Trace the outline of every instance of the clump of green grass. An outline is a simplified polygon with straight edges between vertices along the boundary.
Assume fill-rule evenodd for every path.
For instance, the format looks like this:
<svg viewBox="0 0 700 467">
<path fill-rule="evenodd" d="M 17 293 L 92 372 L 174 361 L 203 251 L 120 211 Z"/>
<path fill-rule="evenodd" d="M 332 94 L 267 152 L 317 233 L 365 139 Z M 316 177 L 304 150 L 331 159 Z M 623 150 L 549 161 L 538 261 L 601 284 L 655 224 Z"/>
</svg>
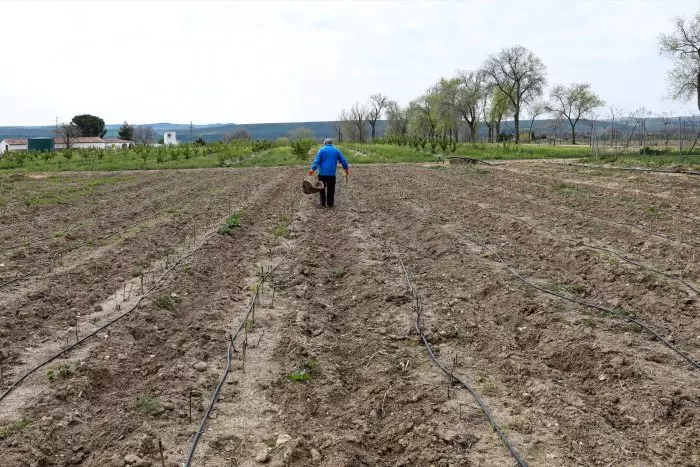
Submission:
<svg viewBox="0 0 700 467">
<path fill-rule="evenodd" d="M 72 374 L 72 370 L 69 365 L 60 365 L 55 368 L 49 368 L 47 371 L 47 377 L 49 381 L 53 381 L 57 379 L 67 379 Z"/>
<path fill-rule="evenodd" d="M 168 310 L 174 310 L 176 304 L 179 303 L 179 298 L 166 294 L 161 295 L 157 296 L 152 301 L 160 308 Z"/>
<path fill-rule="evenodd" d="M 132 266 L 131 275 L 133 277 L 138 277 L 144 274 L 144 268 L 141 264 L 136 264 Z"/>
<path fill-rule="evenodd" d="M 633 332 L 637 333 L 641 333 L 643 330 L 642 326 L 639 325 L 635 323 L 628 323 L 628 329 Z"/>
<path fill-rule="evenodd" d="M 644 207 L 644 213 L 647 218 L 653 218 L 653 219 L 661 217 L 661 216 L 663 212 L 661 208 L 656 206 L 646 206 L 648 207 Z"/>
<path fill-rule="evenodd" d="M 285 237 L 289 234 L 289 230 L 286 224 L 281 224 L 272 229 L 271 234 L 277 237 Z"/>
<path fill-rule="evenodd" d="M 340 267 L 336 267 L 338 268 L 332 268 L 330 272 L 333 277 L 338 279 L 344 277 L 347 272 L 344 268 Z"/>
<path fill-rule="evenodd" d="M 0 427 L 0 440 L 9 438 L 12 434 L 20 432 L 29 425 L 31 424 L 31 420 L 26 418 L 21 419 L 10 424 L 2 427 Z"/>
<path fill-rule="evenodd" d="M 158 399 L 151 396 L 142 396 L 137 398 L 136 403 L 136 408 L 144 413 L 152 415 L 155 414 L 162 413 L 163 409 L 163 405 L 161 403 Z"/>
<path fill-rule="evenodd" d="M 566 197 L 570 197 L 575 195 L 581 191 L 581 188 L 577 187 L 577 186 L 565 183 L 561 183 L 554 186 L 554 190 L 559 194 Z"/>
<path fill-rule="evenodd" d="M 316 375 L 317 371 L 318 360 L 314 358 L 310 358 L 298 363 L 294 370 L 285 377 L 290 381 L 295 382 L 309 382 Z"/>
<path fill-rule="evenodd" d="M 226 220 L 224 224 L 217 232 L 221 235 L 226 235 L 231 236 L 234 228 L 240 227 L 241 223 L 242 212 L 235 212 L 228 218 Z"/>
</svg>

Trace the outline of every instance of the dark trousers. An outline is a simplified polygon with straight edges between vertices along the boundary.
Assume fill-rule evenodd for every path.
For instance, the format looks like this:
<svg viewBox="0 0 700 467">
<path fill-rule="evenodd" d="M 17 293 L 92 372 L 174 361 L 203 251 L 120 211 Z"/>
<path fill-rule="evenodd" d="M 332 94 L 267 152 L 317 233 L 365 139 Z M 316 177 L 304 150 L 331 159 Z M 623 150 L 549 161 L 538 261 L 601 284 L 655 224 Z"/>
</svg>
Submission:
<svg viewBox="0 0 700 467">
<path fill-rule="evenodd" d="M 324 190 L 319 192 L 320 196 L 320 204 L 323 206 L 333 207 L 334 203 L 336 180 L 336 176 L 329 176 L 319 175 L 318 177 L 320 181 L 324 183 Z"/>
</svg>

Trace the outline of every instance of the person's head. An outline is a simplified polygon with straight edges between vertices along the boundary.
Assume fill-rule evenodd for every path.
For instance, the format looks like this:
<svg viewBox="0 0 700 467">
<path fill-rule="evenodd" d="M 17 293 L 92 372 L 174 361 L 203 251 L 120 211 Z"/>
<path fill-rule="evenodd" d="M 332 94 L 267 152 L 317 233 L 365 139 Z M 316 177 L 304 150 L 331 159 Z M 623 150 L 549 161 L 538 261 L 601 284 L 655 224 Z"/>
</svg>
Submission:
<svg viewBox="0 0 700 467">
<path fill-rule="evenodd" d="M 324 141 L 324 145 L 333 145 L 333 142 L 331 138 L 326 138 Z"/>
</svg>

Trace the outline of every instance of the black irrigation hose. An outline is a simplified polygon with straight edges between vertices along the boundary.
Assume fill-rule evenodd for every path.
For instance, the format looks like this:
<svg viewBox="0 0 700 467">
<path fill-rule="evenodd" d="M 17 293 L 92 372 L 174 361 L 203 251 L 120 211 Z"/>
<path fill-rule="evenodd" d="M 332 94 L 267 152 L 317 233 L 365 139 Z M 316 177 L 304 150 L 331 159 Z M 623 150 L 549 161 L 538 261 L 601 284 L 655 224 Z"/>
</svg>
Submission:
<svg viewBox="0 0 700 467">
<path fill-rule="evenodd" d="M 0 397 L 0 402 L 6 398 L 14 389 L 30 376 L 43 367 L 84 342 L 95 335 L 123 318 L 135 310 L 138 306 L 146 297 L 149 293 L 156 289 L 169 273 L 171 272 L 186 259 L 190 257 L 205 245 L 205 240 L 217 231 L 213 231 L 204 236 L 202 243 L 190 252 L 180 258 L 168 269 L 160 277 L 149 289 L 145 291 L 136 303 L 131 308 L 82 338 L 71 345 L 59 351 L 46 359 L 27 372 L 10 386 Z"/>
<path fill-rule="evenodd" d="M 547 294 L 581 305 L 597 310 L 635 324 L 641 327 L 651 334 L 666 346 L 687 361 L 696 368 L 700 370 L 700 364 L 668 341 L 661 334 L 634 317 L 628 316 L 611 309 L 580 300 L 572 298 L 562 294 L 548 290 L 526 279 L 516 271 L 494 250 L 479 240 L 463 232 L 458 232 L 462 235 L 491 253 L 505 266 L 507 270 L 519 280 L 527 285 Z"/>
<path fill-rule="evenodd" d="M 700 171 L 686 171 L 674 169 L 657 169 L 645 168 L 623 167 L 614 167 L 595 165 L 584 164 L 568 163 L 553 163 L 549 162 L 548 164 L 563 165 L 593 169 L 621 170 L 625 171 L 640 172 L 659 173 L 670 174 L 682 174 L 687 175 L 700 176 Z"/>
<path fill-rule="evenodd" d="M 135 310 L 141 302 L 145 299 L 148 294 L 158 287 L 164 278 L 183 261 L 194 254 L 204 244 L 202 244 L 191 252 L 177 260 L 173 266 L 164 272 L 157 282 L 148 289 L 131 308 L 123 313 L 77 341 L 73 344 L 59 351 L 36 366 L 27 372 L 10 386 L 0 397 L 0 402 L 7 397 L 10 393 L 13 390 L 27 378 L 38 370 L 84 342 L 95 335 L 123 318 Z"/>
<path fill-rule="evenodd" d="M 369 238 L 382 247 L 390 251 L 400 265 L 407 288 L 413 298 L 416 312 L 415 327 L 421 340 L 427 351 L 430 359 L 443 373 L 447 377 L 460 383 L 470 394 L 475 400 L 483 412 L 492 427 L 516 461 L 520 467 L 527 467 L 527 463 L 522 458 L 501 428 L 480 396 L 468 383 L 440 364 L 432 350 L 432 346 L 427 339 L 422 330 L 421 322 L 422 310 L 422 304 L 415 288 L 412 282 L 408 271 L 400 255 L 383 242 L 373 236 L 369 233 L 358 223 L 358 228 Z M 350 199 L 343 189 L 343 193 L 348 203 L 350 211 L 357 215 L 357 211 L 350 206 Z"/>
<path fill-rule="evenodd" d="M 195 434 L 185 462 L 183 467 L 190 467 L 195 454 L 196 448 L 215 404 L 218 399 L 220 391 L 227 377 L 230 372 L 231 356 L 232 351 L 236 351 L 233 347 L 235 340 L 245 326 L 249 316 L 254 309 L 255 304 L 259 294 L 258 290 L 265 281 L 287 258 L 291 254 L 291 249 L 287 243 L 288 250 L 282 259 L 269 270 L 266 274 L 262 275 L 260 280 L 257 285 L 255 294 L 252 297 L 248 307 L 238 328 L 230 337 L 227 347 L 226 354 L 226 364 L 219 381 L 212 395 L 212 397 L 198 428 Z"/>
<path fill-rule="evenodd" d="M 691 290 L 700 295 L 700 290 L 698 289 L 692 284 L 680 277 L 645 265 L 635 261 L 622 254 L 610 249 L 582 243 L 581 245 L 587 248 L 606 252 L 615 256 L 630 264 L 650 271 L 668 278 L 682 283 Z M 562 236 L 556 233 L 540 227 L 532 225 L 526 221 L 512 214 L 505 212 L 499 212 L 527 225 L 528 227 L 545 232 L 549 234 L 560 238 L 564 241 L 573 242 L 566 239 Z M 489 211 L 487 209 L 483 208 L 482 209 Z"/>
</svg>

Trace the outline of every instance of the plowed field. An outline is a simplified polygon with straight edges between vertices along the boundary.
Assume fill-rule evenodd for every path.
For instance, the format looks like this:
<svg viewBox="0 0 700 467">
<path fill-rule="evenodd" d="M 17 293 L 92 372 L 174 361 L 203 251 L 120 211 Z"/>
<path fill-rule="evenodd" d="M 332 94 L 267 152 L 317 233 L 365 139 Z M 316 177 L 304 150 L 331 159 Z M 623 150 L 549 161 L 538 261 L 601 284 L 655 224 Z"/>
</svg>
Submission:
<svg viewBox="0 0 700 467">
<path fill-rule="evenodd" d="M 316 198 L 300 194 L 300 169 L 229 169 L 17 176 L 3 176 L 0 191 L 0 321 L 0 443 L 1 465 L 182 466 L 226 363 L 226 350 L 236 329 L 231 365 L 193 455 L 192 465 L 212 466 L 513 465 L 517 462 L 460 379 L 478 395 L 512 448 L 530 466 L 691 466 L 700 464 L 700 301 L 700 179 L 676 175 L 610 171 L 537 162 L 509 162 L 496 165 L 380 165 L 359 167 L 339 186 L 334 209 L 318 208 Z M 229 237 L 216 232 L 234 211 L 243 215 Z M 428 348 L 454 378 L 444 375 L 429 357 Z M 255 313 L 245 318 L 249 302 L 257 294 Z"/>
</svg>

